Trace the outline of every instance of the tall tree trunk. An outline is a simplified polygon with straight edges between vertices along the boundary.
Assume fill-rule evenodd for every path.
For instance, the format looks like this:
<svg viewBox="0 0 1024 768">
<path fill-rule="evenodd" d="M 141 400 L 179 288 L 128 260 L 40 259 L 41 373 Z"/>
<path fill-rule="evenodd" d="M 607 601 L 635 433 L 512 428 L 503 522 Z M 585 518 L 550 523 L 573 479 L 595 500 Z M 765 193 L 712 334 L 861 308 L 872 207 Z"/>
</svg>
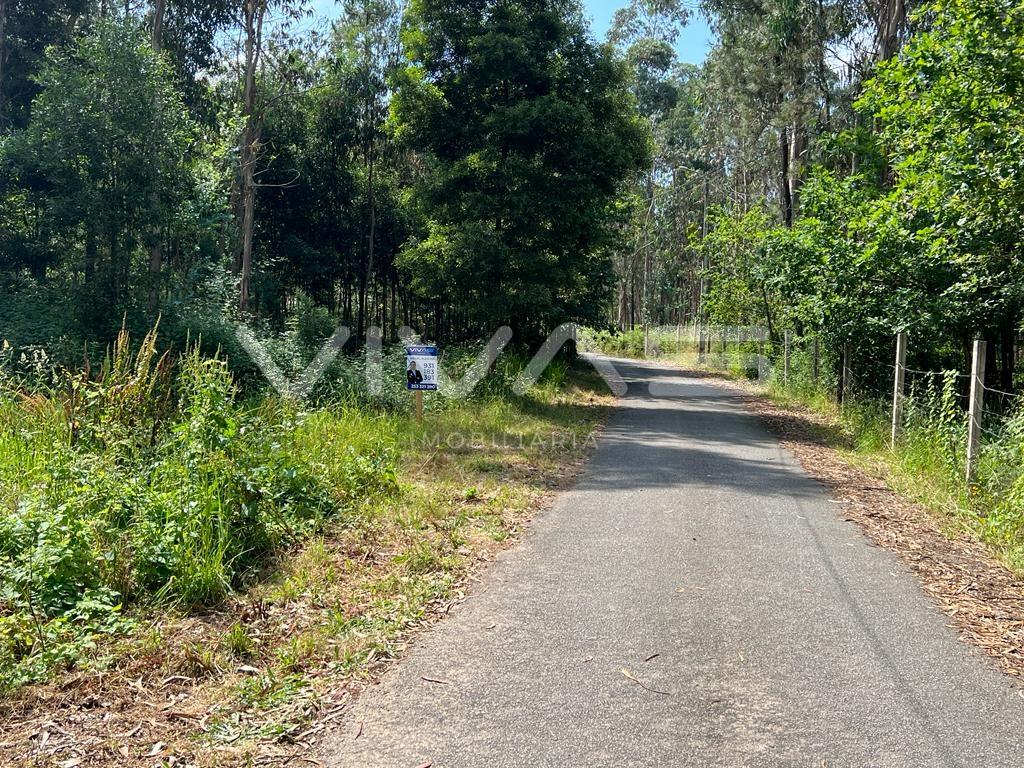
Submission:
<svg viewBox="0 0 1024 768">
<path fill-rule="evenodd" d="M 790 205 L 792 210 L 791 221 L 799 211 L 799 195 L 803 179 L 803 170 L 807 144 L 807 138 L 806 127 L 799 122 L 795 122 L 791 129 L 789 162 L 788 164 Z"/>
<path fill-rule="evenodd" d="M 240 263 L 239 308 L 242 312 L 248 311 L 252 273 L 252 258 L 255 202 L 254 155 L 252 148 L 252 139 L 244 138 L 247 147 L 241 153 L 242 218 L 241 222 L 242 238 Z M 252 135 L 252 131 L 247 128 L 243 133 L 243 138 Z"/>
<path fill-rule="evenodd" d="M 245 30 L 243 112 L 244 124 L 240 139 L 240 199 L 242 212 L 241 229 L 242 239 L 240 260 L 239 307 L 242 312 L 248 311 L 250 294 L 256 185 L 255 178 L 255 168 L 259 133 L 255 114 L 256 92 L 256 74 L 261 50 L 263 21 L 266 8 L 266 0 L 243 0 L 243 21 Z"/>
<path fill-rule="evenodd" d="M 627 283 L 624 276 L 619 278 L 618 283 L 618 295 L 616 325 L 619 330 L 625 330 L 627 323 L 627 296 L 626 291 Z"/>
<path fill-rule="evenodd" d="M 150 284 L 147 305 L 150 312 L 155 311 L 159 303 L 160 291 L 160 275 L 162 263 L 163 232 L 161 227 L 157 225 L 152 233 L 153 241 L 150 248 L 149 261 L 149 280 Z M 166 0 L 153 0 L 152 36 L 151 38 L 153 50 L 158 54 L 162 51 L 163 29 L 166 6 Z M 159 189 L 153 192 L 154 211 L 159 203 Z M 154 96 L 154 104 L 158 97 Z"/>
<path fill-rule="evenodd" d="M 793 218 L 793 210 L 792 199 L 789 181 L 789 159 L 790 147 L 788 126 L 783 126 L 779 132 L 779 158 L 780 166 L 778 187 L 781 217 L 783 222 L 787 227 L 792 226 Z"/>
<path fill-rule="evenodd" d="M 898 50 L 907 16 L 907 10 L 905 0 L 884 0 L 881 6 L 876 29 L 878 57 L 879 61 L 885 61 L 892 57 Z"/>
<path fill-rule="evenodd" d="M 370 145 L 365 155 L 368 175 L 367 180 L 367 191 L 369 210 L 369 221 L 367 237 L 367 256 L 361 288 L 360 297 L 358 328 L 358 338 L 363 339 L 366 326 L 365 320 L 368 315 L 367 299 L 374 266 L 375 248 L 376 214 L 375 196 L 374 159 L 373 155 L 374 149 Z"/>
<path fill-rule="evenodd" d="M 695 316 L 698 323 L 705 323 L 705 298 L 708 288 L 709 253 L 706 247 L 702 247 L 700 256 L 698 301 Z M 708 212 L 710 193 L 709 180 L 706 175 L 702 187 L 701 210 L 701 242 L 703 246 L 709 232 Z"/>
<path fill-rule="evenodd" d="M 153 49 L 158 53 L 162 51 L 163 34 L 166 11 L 166 0 L 153 0 L 152 43 Z"/>
</svg>

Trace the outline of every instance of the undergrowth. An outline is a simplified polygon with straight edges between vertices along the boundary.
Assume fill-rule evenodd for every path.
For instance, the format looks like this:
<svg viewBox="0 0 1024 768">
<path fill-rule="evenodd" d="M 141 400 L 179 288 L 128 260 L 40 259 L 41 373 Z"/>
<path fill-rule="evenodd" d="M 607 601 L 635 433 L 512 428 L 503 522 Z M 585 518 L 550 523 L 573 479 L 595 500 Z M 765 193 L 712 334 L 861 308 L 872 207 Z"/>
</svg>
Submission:
<svg viewBox="0 0 1024 768">
<path fill-rule="evenodd" d="M 257 395 L 240 393 L 226 360 L 192 345 L 178 358 L 159 352 L 155 331 L 134 347 L 124 332 L 96 370 L 48 369 L 44 355 L 0 367 L 0 687 L 7 692 L 66 670 L 102 669 L 117 662 L 118 645 L 109 638 L 136 636 L 157 611 L 187 612 L 218 606 L 230 595 L 274 581 L 288 563 L 279 557 L 322 532 L 352 530 L 364 544 L 392 529 L 407 532 L 394 562 L 404 573 L 430 575 L 414 583 L 436 597 L 448 587 L 451 557 L 459 556 L 465 524 L 483 493 L 497 506 L 482 519 L 496 540 L 508 534 L 499 516 L 526 497 L 506 497 L 501 476 L 523 453 L 522 441 L 561 428 L 570 436 L 594 426 L 562 402 L 568 374 L 566 365 L 556 361 L 528 396 L 513 395 L 510 386 L 526 362 L 513 355 L 504 355 L 470 400 L 427 397 L 430 433 L 409 418 L 407 394 L 392 385 L 368 393 L 365 372 L 356 361 L 342 358 L 324 378 L 309 408 L 266 391 Z M 383 353 L 384 381 L 404 381 L 401 350 Z M 557 446 L 547 450 L 543 445 L 529 453 L 534 469 L 563 458 Z M 224 641 L 241 657 L 254 650 L 240 625 Z M 283 650 L 282 673 L 301 666 L 302 640 Z M 448 350 L 447 368 L 455 375 L 472 363 L 469 351 Z M 408 623 L 409 615 L 391 610 L 384 630 Z M 429 462 L 439 468 L 427 483 L 413 477 Z M 367 649 L 349 650 L 348 665 L 365 662 Z M 342 618 L 332 632 L 348 635 L 357 624 Z M 461 477 L 481 477 L 474 483 L 452 482 L 447 464 Z M 408 597 L 419 612 L 426 596 Z M 439 539 L 432 533 L 440 526 L 449 533 Z M 383 586 L 382 594 L 394 594 L 397 585 Z M 520 450 L 504 450 L 518 438 Z"/>
<path fill-rule="evenodd" d="M 1006 564 L 1018 573 L 1024 573 L 1024 412 L 1009 413 L 1001 419 L 986 419 L 981 448 L 970 487 L 966 480 L 967 415 L 962 406 L 956 371 L 947 371 L 923 381 L 911 382 L 907 389 L 897 445 L 892 447 L 892 401 L 852 396 L 839 406 L 832 394 L 836 383 L 824 377 L 817 384 L 810 378 L 810 365 L 803 355 L 794 356 L 790 381 L 783 382 L 779 365 L 774 366 L 767 393 L 780 403 L 797 403 L 832 418 L 843 438 L 843 453 L 848 459 L 881 475 L 897 490 L 941 514 L 948 532 L 966 531 L 987 543 Z"/>
<path fill-rule="evenodd" d="M 135 353 L 123 333 L 99 372 L 59 372 L 46 387 L 7 381 L 0 392 L 0 664 L 6 689 L 43 678 L 51 669 L 83 663 L 104 663 L 86 653 L 95 646 L 95 636 L 131 629 L 133 622 L 124 609 L 135 604 L 174 604 L 187 608 L 213 605 L 258 573 L 270 554 L 313 533 L 326 518 L 344 516 L 367 494 L 390 492 L 395 486 L 394 447 L 373 429 L 310 450 L 316 426 L 290 403 L 271 398 L 240 402 L 224 359 L 204 357 L 194 348 L 177 361 L 156 354 L 156 333 L 150 333 Z"/>
</svg>

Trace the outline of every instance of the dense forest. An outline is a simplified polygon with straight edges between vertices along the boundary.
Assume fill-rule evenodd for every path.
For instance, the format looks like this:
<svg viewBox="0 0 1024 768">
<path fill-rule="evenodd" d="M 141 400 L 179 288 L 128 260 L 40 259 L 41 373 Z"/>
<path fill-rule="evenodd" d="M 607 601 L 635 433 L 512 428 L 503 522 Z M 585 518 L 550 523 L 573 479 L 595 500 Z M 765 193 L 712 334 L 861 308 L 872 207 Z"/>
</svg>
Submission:
<svg viewBox="0 0 1024 768">
<path fill-rule="evenodd" d="M 1020 53 L 1024 17 L 1019 3 L 946 0 L 929 3 L 778 0 L 707 3 L 702 5 L 717 32 L 717 42 L 702 68 L 676 67 L 670 54 L 676 28 L 669 25 L 637 31 L 621 23 L 613 35 L 631 65 L 639 109 L 651 127 L 655 144 L 652 164 L 628 201 L 632 247 L 617 252 L 618 301 L 608 317 L 620 328 L 696 322 L 765 327 L 777 346 L 786 330 L 801 338 L 818 338 L 835 369 L 845 346 L 859 388 L 876 394 L 891 386 L 891 375 L 879 375 L 891 361 L 894 334 L 908 332 L 912 360 L 919 368 L 969 370 L 971 340 L 988 340 L 988 379 L 1014 392 L 1022 282 L 1021 89 L 1024 83 Z"/>
<path fill-rule="evenodd" d="M 893 0 L 709 0 L 697 10 L 678 0 L 635 0 L 617 12 L 605 41 L 596 40 L 578 2 L 345 0 L 330 29 L 302 3 L 273 0 L 3 0 L 0 20 L 0 335 L 18 350 L 38 348 L 60 361 L 80 359 L 84 342 L 109 343 L 123 323 L 140 333 L 162 318 L 164 338 L 181 341 L 190 335 L 232 349 L 231 323 L 243 320 L 271 335 L 288 333 L 323 339 L 340 322 L 352 328 L 355 345 L 373 325 L 392 337 L 401 325 L 443 342 L 480 337 L 507 323 L 525 343 L 565 320 L 626 330 L 639 326 L 698 322 L 765 326 L 776 340 L 784 330 L 877 357 L 901 329 L 929 342 L 910 346 L 922 364 L 964 367 L 972 337 L 990 340 L 990 377 L 1012 391 L 1022 299 L 1020 150 L 1022 13 L 1010 0 L 916 4 Z M 717 38 L 703 66 L 679 63 L 677 35 L 696 12 L 708 16 Z"/>
<path fill-rule="evenodd" d="M 504 3 L 345 1 L 339 21 L 327 31 L 301 2 L 194 0 L 146 3 L 33 2 L 0 5 L 2 180 L 0 247 L 3 288 L 2 335 L 18 345 L 61 343 L 79 351 L 83 340 L 111 339 L 124 321 L 135 331 L 150 327 L 161 314 L 166 336 L 202 332 L 206 341 L 227 342 L 221 321 L 242 318 L 280 332 L 295 317 L 313 334 L 347 323 L 358 342 L 372 325 L 390 332 L 408 324 L 439 340 L 458 340 L 507 323 L 527 340 L 566 318 L 598 321 L 613 280 L 610 267 L 618 193 L 647 163 L 650 137 L 633 108 L 626 67 L 611 47 L 595 42 L 574 2 Z"/>
</svg>

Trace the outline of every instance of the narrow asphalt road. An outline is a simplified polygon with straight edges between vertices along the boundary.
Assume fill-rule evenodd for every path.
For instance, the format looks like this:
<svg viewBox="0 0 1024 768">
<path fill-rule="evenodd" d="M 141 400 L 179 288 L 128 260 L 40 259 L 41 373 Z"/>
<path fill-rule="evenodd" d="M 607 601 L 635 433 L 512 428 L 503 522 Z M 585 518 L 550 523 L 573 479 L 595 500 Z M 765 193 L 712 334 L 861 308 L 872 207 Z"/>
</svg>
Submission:
<svg viewBox="0 0 1024 768">
<path fill-rule="evenodd" d="M 366 693 L 332 735 L 324 762 L 333 768 L 445 768 L 641 766 L 723 768 L 733 766 L 1020 768 L 1024 763 L 1024 700 L 1006 679 L 957 639 L 898 558 L 870 545 L 818 483 L 810 479 L 728 389 L 666 368 L 616 361 L 630 387 L 579 483 L 536 519 L 531 533 L 490 568 L 470 599 L 419 640 L 409 656 Z"/>
</svg>

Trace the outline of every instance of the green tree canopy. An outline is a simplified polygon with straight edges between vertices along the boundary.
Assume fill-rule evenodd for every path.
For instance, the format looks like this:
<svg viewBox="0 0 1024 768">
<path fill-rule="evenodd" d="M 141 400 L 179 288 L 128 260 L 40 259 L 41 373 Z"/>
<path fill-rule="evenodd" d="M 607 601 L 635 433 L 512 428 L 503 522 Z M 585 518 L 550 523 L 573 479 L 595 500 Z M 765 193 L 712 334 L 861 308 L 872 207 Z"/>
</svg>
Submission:
<svg viewBox="0 0 1024 768">
<path fill-rule="evenodd" d="M 646 165 L 648 136 L 632 109 L 623 67 L 613 59 L 611 50 L 592 43 L 577 4 L 560 0 L 415 0 L 408 13 L 404 36 L 411 64 L 399 75 L 392 115 L 394 133 L 424 158 L 429 170 L 416 188 L 416 197 L 429 212 L 427 232 L 403 252 L 401 263 L 413 276 L 416 290 L 439 299 L 459 298 L 476 325 L 507 324 L 528 336 L 544 332 L 544 326 L 569 320 L 596 320 L 602 313 L 612 280 L 610 261 L 603 248 L 610 205 L 621 183 Z"/>
<path fill-rule="evenodd" d="M 79 254 L 79 260 L 64 264 L 74 274 L 80 274 L 95 301 L 82 303 L 85 309 L 100 308 L 109 323 L 117 324 L 131 297 L 126 293 L 137 267 L 138 249 L 155 225 L 173 227 L 190 187 L 189 153 L 196 134 L 164 60 L 153 52 L 146 35 L 133 21 L 99 20 L 93 32 L 64 49 L 51 49 L 38 77 L 41 91 L 33 104 L 31 123 L 11 148 L 23 183 L 42 199 L 50 232 L 39 233 L 44 251 Z"/>
</svg>

